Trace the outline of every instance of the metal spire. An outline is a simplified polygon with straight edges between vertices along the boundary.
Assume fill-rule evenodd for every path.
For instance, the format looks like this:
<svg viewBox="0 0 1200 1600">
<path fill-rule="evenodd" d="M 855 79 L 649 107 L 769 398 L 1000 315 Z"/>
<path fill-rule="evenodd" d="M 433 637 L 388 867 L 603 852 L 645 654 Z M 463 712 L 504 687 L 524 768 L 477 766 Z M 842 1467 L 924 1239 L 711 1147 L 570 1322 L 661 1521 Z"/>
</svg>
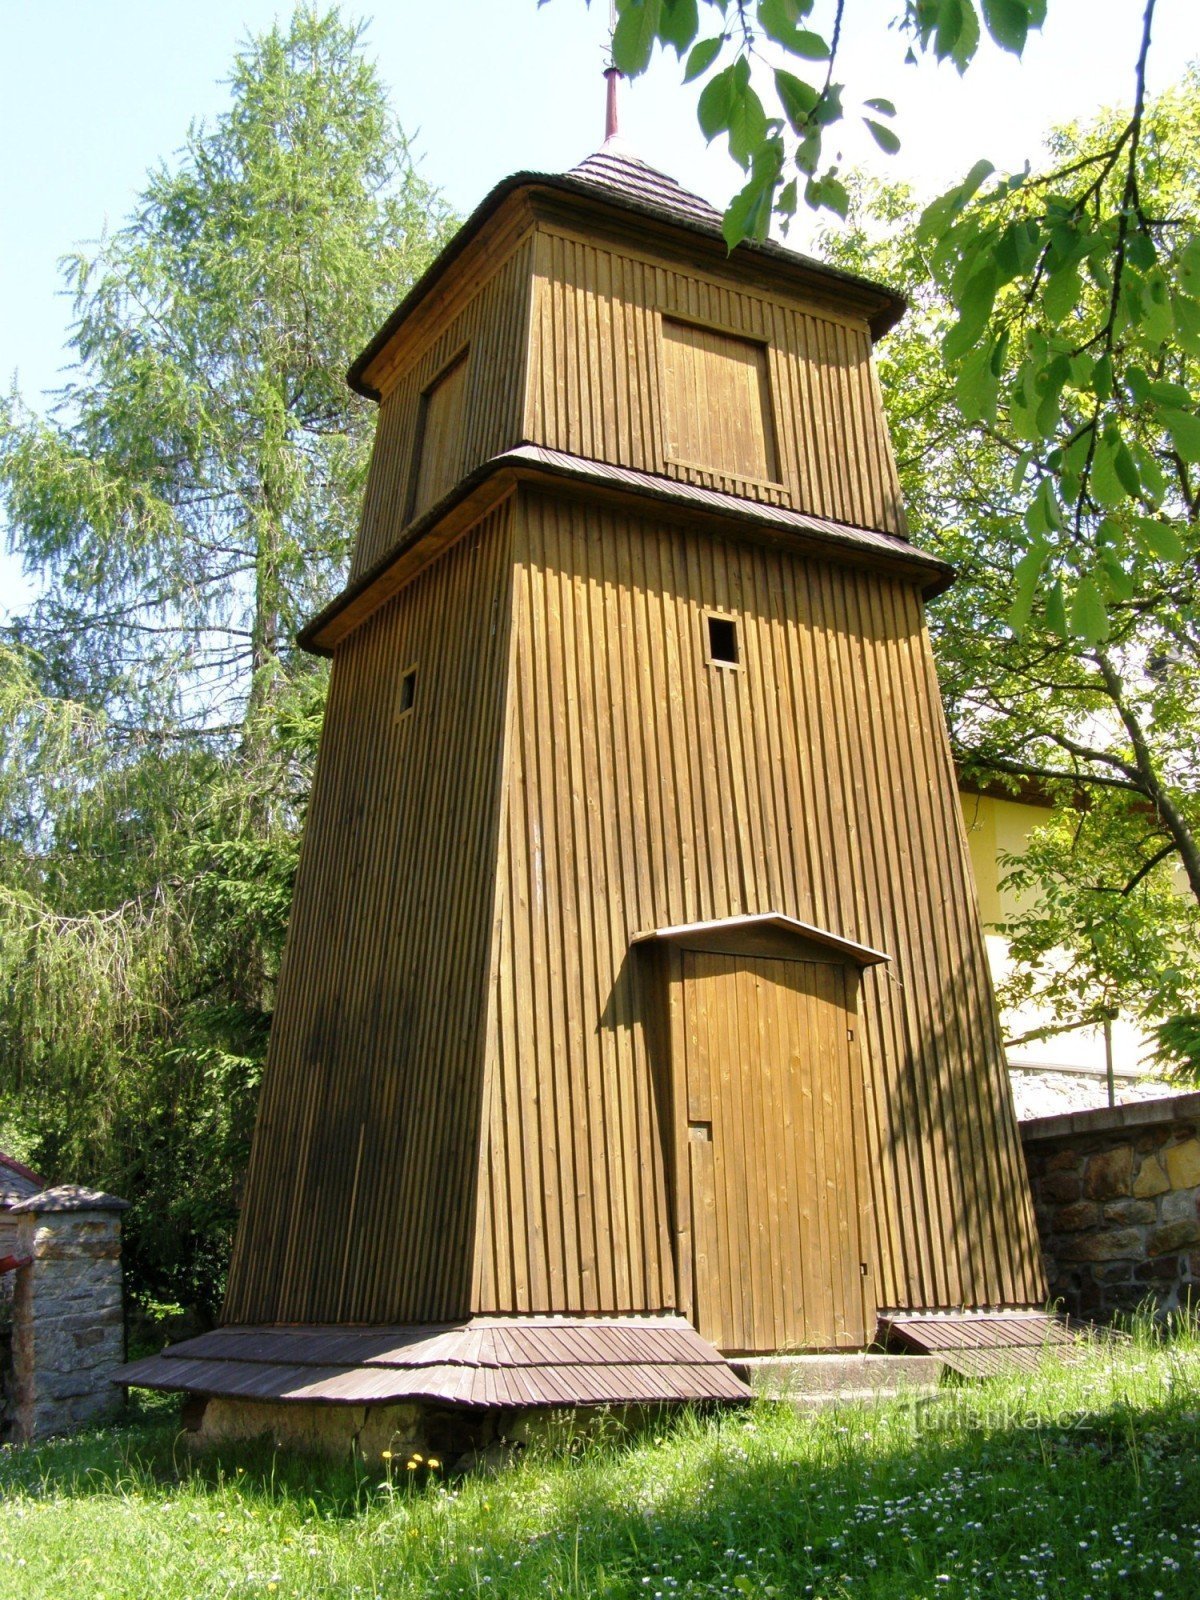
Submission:
<svg viewBox="0 0 1200 1600">
<path fill-rule="evenodd" d="M 605 142 L 618 136 L 618 115 L 617 84 L 621 75 L 611 56 L 611 40 L 616 28 L 617 14 L 616 0 L 610 0 L 610 63 L 604 73 L 607 84 L 605 130 Z"/>
</svg>

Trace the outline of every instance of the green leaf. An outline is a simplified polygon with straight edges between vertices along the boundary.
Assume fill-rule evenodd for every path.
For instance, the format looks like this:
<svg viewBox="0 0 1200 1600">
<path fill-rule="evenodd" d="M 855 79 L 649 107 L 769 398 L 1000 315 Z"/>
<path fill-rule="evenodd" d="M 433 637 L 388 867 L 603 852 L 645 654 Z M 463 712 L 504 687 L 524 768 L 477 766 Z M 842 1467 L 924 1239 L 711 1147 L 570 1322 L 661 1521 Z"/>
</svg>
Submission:
<svg viewBox="0 0 1200 1600">
<path fill-rule="evenodd" d="M 775 73 L 775 86 L 786 116 L 794 132 L 800 134 L 805 131 L 810 116 L 818 101 L 819 93 L 817 89 L 786 70 L 778 69 Z"/>
<path fill-rule="evenodd" d="M 975 164 L 962 182 L 926 206 L 918 223 L 918 238 L 923 241 L 937 239 L 948 225 L 970 202 L 983 184 L 995 171 L 993 164 L 985 160 L 980 160 Z"/>
<path fill-rule="evenodd" d="M 722 223 L 722 232 L 728 247 L 731 251 L 739 244 L 748 239 L 762 239 L 766 237 L 772 212 L 773 187 L 759 178 L 754 178 L 736 195 L 727 210 Z"/>
<path fill-rule="evenodd" d="M 1073 596 L 1070 614 L 1071 632 L 1089 645 L 1099 644 L 1109 636 L 1109 621 L 1104 601 L 1094 577 L 1086 575 L 1080 579 Z"/>
<path fill-rule="evenodd" d="M 982 0 L 984 22 L 991 36 L 1000 47 L 1020 57 L 1024 50 L 1030 25 L 1029 10 L 1022 0 Z"/>
<path fill-rule="evenodd" d="M 675 48 L 678 57 L 682 57 L 695 38 L 699 24 L 697 0 L 661 0 L 661 16 L 658 29 L 659 37 Z"/>
<path fill-rule="evenodd" d="M 734 96 L 728 125 L 730 153 L 743 169 L 749 169 L 753 155 L 767 134 L 767 120 L 764 108 L 755 90 L 747 85 L 739 90 Z"/>
<path fill-rule="evenodd" d="M 711 78 L 700 94 L 697 107 L 698 120 L 702 131 L 710 142 L 729 127 L 737 90 L 735 65 L 731 64 Z"/>
<path fill-rule="evenodd" d="M 844 220 L 849 211 L 849 195 L 844 185 L 831 172 L 819 179 L 811 178 L 806 186 L 805 200 L 812 209 L 825 209 L 832 210 Z"/>
<path fill-rule="evenodd" d="M 1014 571 L 1013 597 L 1007 616 L 1008 625 L 1020 636 L 1028 621 L 1046 553 L 1045 543 L 1035 542 L 1018 561 Z"/>
<path fill-rule="evenodd" d="M 809 30 L 797 30 L 785 43 L 789 52 L 803 59 L 819 61 L 828 60 L 831 54 L 830 44 L 819 34 Z"/>
<path fill-rule="evenodd" d="M 1133 520 L 1134 536 L 1138 545 L 1154 557 L 1173 563 L 1181 562 L 1186 555 L 1185 547 L 1175 527 L 1169 523 L 1150 517 L 1138 517 Z"/>
<path fill-rule="evenodd" d="M 872 98 L 863 102 L 867 108 L 885 116 L 892 117 L 896 115 L 896 109 L 893 103 L 885 98 Z"/>
<path fill-rule="evenodd" d="M 1150 382 L 1143 368 L 1137 364 L 1133 364 L 1126 369 L 1124 376 L 1124 385 L 1130 396 L 1137 405 L 1143 404 L 1150 396 Z"/>
<path fill-rule="evenodd" d="M 689 55 L 683 79 L 684 83 L 692 82 L 706 71 L 717 58 L 725 42 L 724 36 L 721 36 L 700 41 L 694 46 Z"/>
<path fill-rule="evenodd" d="M 1130 446 L 1144 494 L 1156 507 L 1161 504 L 1166 497 L 1167 491 L 1166 481 L 1161 468 L 1153 452 L 1138 440 Z"/>
<path fill-rule="evenodd" d="M 1032 461 L 1032 451 L 1022 451 L 1015 462 L 1010 476 L 1009 485 L 1011 493 L 1015 494 L 1019 492 L 1024 482 L 1025 476 Z"/>
<path fill-rule="evenodd" d="M 1053 359 L 1035 375 L 1035 388 L 1039 398 L 1035 415 L 1038 428 L 1044 437 L 1050 437 L 1057 427 L 1061 412 L 1062 391 L 1070 372 L 1069 358 L 1061 355 Z"/>
<path fill-rule="evenodd" d="M 890 155 L 898 152 L 901 146 L 901 141 L 891 129 L 869 118 L 863 118 L 865 124 L 880 148 Z"/>
<path fill-rule="evenodd" d="M 979 20 L 972 0 L 936 0 L 939 14 L 935 35 L 935 54 L 939 60 L 950 58 L 961 76 L 976 53 L 980 36 Z"/>
<path fill-rule="evenodd" d="M 778 43 L 786 44 L 789 36 L 796 29 L 801 10 L 794 0 L 759 0 L 757 12 L 757 21 L 769 38 Z"/>
<path fill-rule="evenodd" d="M 1107 551 L 1100 558 L 1100 570 L 1111 598 L 1118 602 L 1126 602 L 1132 599 L 1135 591 L 1133 578 L 1113 552 Z"/>
<path fill-rule="evenodd" d="M 1135 499 L 1140 496 L 1142 487 L 1136 465 L 1128 447 L 1122 439 L 1115 446 L 1113 456 L 1114 466 L 1117 478 L 1128 496 Z"/>
<path fill-rule="evenodd" d="M 614 65 L 623 73 L 631 77 L 641 74 L 649 65 L 661 18 L 662 0 L 623 0 L 612 40 L 612 53 Z"/>
<path fill-rule="evenodd" d="M 1145 231 L 1141 229 L 1129 232 L 1125 244 L 1126 259 L 1134 266 L 1144 271 L 1153 266 L 1157 258 L 1157 253 L 1152 239 Z"/>
<path fill-rule="evenodd" d="M 1141 398 L 1148 397 L 1160 405 L 1170 408 L 1190 409 L 1192 405 L 1192 398 L 1189 390 L 1184 385 L 1162 380 L 1145 381 L 1145 393 Z"/>
<path fill-rule="evenodd" d="M 1047 627 L 1062 639 L 1068 638 L 1068 631 L 1065 602 L 1061 580 L 1056 577 L 1047 592 L 1045 602 L 1045 619 Z"/>
<path fill-rule="evenodd" d="M 1093 456 L 1089 482 L 1090 493 L 1094 501 L 1103 508 L 1111 510 L 1123 504 L 1126 497 L 1126 492 L 1118 474 L 1116 463 L 1116 447 L 1120 442 L 1119 437 L 1107 432 L 1097 442 Z"/>
<path fill-rule="evenodd" d="M 1057 325 L 1078 305 L 1081 285 L 1078 264 L 1071 262 L 1051 273 L 1042 294 L 1042 305 L 1046 316 L 1052 324 Z"/>
<path fill-rule="evenodd" d="M 1200 300 L 1177 292 L 1171 304 L 1177 340 L 1186 353 L 1195 356 L 1200 356 Z"/>
<path fill-rule="evenodd" d="M 990 318 L 997 288 L 997 271 L 994 258 L 987 258 L 976 270 L 967 283 L 959 304 L 959 320 L 943 339 L 942 348 L 946 360 L 951 363 L 961 358 L 979 339 L 986 329 Z"/>
<path fill-rule="evenodd" d="M 1170 432 L 1175 449 L 1183 460 L 1189 463 L 1200 463 L 1200 418 L 1196 414 L 1166 409 L 1163 413 L 1163 421 Z"/>
<path fill-rule="evenodd" d="M 841 119 L 843 112 L 841 96 L 842 88 L 841 84 L 831 84 L 820 94 L 815 110 L 815 120 L 822 126 L 827 126 Z"/>
<path fill-rule="evenodd" d="M 963 360 L 955 379 L 955 395 L 964 418 L 969 422 L 985 421 L 995 423 L 998 395 L 998 379 L 992 368 L 994 343 L 982 342 L 970 351 Z"/>
</svg>

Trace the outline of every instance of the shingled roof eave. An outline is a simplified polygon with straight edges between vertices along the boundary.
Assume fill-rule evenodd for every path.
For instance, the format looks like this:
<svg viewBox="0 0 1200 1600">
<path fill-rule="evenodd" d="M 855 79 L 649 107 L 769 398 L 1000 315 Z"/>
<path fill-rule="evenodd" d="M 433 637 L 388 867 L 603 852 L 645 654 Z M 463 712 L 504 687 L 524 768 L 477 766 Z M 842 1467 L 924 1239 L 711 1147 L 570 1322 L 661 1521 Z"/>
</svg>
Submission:
<svg viewBox="0 0 1200 1600">
<path fill-rule="evenodd" d="M 611 205 L 614 210 L 632 213 L 704 238 L 724 242 L 720 228 L 646 202 L 611 185 L 568 173 L 550 174 L 522 170 L 501 181 L 485 197 L 409 291 L 348 369 L 346 382 L 353 391 L 378 403 L 382 393 L 366 381 L 364 374 L 413 311 L 428 296 L 449 267 L 463 253 L 487 221 L 511 195 L 525 188 L 546 189 Z M 767 240 L 761 243 L 747 242 L 737 247 L 771 263 L 878 302 L 878 309 L 866 317 L 875 341 L 892 328 L 908 308 L 906 298 L 896 290 Z"/>
</svg>

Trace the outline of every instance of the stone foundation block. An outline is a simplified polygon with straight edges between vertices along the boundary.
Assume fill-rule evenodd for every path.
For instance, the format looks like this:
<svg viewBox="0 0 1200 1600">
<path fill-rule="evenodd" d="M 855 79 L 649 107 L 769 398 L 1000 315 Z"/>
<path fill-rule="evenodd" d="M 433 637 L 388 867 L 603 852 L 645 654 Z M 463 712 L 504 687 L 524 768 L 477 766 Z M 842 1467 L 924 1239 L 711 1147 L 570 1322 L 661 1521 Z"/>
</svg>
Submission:
<svg viewBox="0 0 1200 1600">
<path fill-rule="evenodd" d="M 1107 1200 L 1127 1195 L 1131 1192 L 1133 1151 L 1127 1146 L 1099 1151 L 1089 1157 L 1084 1170 L 1083 1190 L 1086 1197 L 1095 1200 Z"/>
<path fill-rule="evenodd" d="M 1167 1223 L 1153 1230 L 1146 1241 L 1147 1254 L 1152 1257 L 1160 1256 L 1172 1252 L 1177 1252 L 1200 1239 L 1200 1223 L 1194 1220 L 1182 1220 Z"/>
<path fill-rule="evenodd" d="M 1131 1260 L 1141 1258 L 1144 1249 L 1142 1233 L 1138 1229 L 1126 1228 L 1079 1235 L 1055 1240 L 1054 1247 L 1056 1255 L 1063 1261 L 1088 1262 L 1109 1261 L 1120 1258 Z"/>
<path fill-rule="evenodd" d="M 1171 1186 L 1176 1189 L 1200 1186 L 1200 1141 L 1193 1136 L 1181 1143 L 1168 1147 L 1164 1153 L 1164 1161 Z"/>
<path fill-rule="evenodd" d="M 1171 1188 L 1170 1181 L 1158 1158 L 1154 1156 L 1147 1156 L 1141 1163 L 1133 1183 L 1132 1192 L 1135 1197 L 1144 1198 L 1152 1198 L 1165 1192 Z"/>
</svg>

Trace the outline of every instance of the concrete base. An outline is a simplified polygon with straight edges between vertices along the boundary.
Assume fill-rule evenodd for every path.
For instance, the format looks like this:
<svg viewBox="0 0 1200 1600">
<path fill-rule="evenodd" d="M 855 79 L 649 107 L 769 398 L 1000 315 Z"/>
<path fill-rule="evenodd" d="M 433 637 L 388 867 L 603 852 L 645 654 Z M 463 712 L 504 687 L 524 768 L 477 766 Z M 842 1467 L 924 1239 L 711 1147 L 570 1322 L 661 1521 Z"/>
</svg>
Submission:
<svg viewBox="0 0 1200 1600">
<path fill-rule="evenodd" d="M 451 1474 L 499 1467 L 532 1443 L 565 1450 L 586 1439 L 628 1433 L 674 1407 L 614 1406 L 610 1407 L 514 1409 L 449 1408 L 416 1403 L 364 1406 L 303 1402 L 267 1402 L 214 1396 L 187 1400 L 182 1416 L 190 1447 L 199 1451 L 256 1443 L 299 1454 L 358 1460 L 378 1468 L 389 1461 L 392 1474 L 407 1474 L 409 1461 L 416 1461 L 415 1471 Z"/>
<path fill-rule="evenodd" d="M 946 1369 L 938 1357 L 854 1352 L 848 1353 L 781 1355 L 737 1359 L 730 1363 L 758 1396 L 799 1405 L 818 1406 L 849 1402 L 871 1402 L 903 1396 L 920 1397 L 935 1394 Z"/>
</svg>

